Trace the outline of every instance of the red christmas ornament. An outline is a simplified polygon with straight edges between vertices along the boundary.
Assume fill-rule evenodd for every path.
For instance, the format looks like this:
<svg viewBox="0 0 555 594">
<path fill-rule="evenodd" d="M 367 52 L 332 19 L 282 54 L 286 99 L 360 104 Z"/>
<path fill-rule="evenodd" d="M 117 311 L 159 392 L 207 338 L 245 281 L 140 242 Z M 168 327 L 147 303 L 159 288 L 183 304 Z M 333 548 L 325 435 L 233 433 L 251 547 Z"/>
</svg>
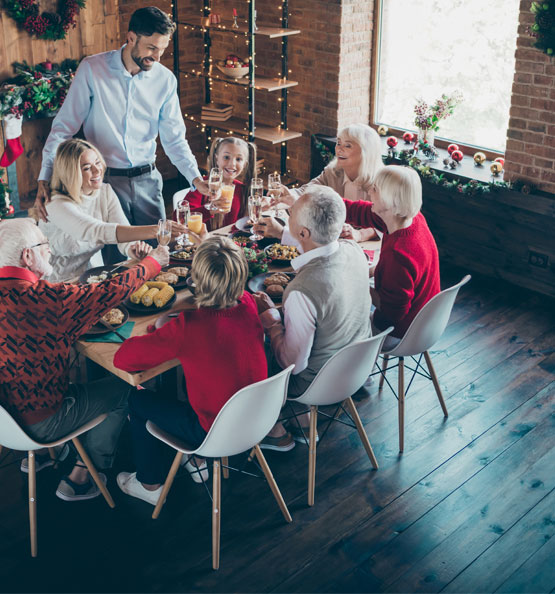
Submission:
<svg viewBox="0 0 555 594">
<path fill-rule="evenodd" d="M 53 65 L 48 59 L 41 64 L 45 69 L 46 70 L 51 71 L 53 67 Z"/>
<path fill-rule="evenodd" d="M 500 163 L 503 168 L 504 166 L 504 158 L 500 157 L 497 158 L 493 161 L 496 162 Z"/>
<path fill-rule="evenodd" d="M 450 156 L 451 155 L 452 157 L 452 153 L 459 150 L 459 146 L 455 144 L 450 144 L 447 149 Z"/>
<path fill-rule="evenodd" d="M 10 204 L 7 210 L 7 214 L 10 215 L 14 214 L 14 206 Z"/>
<path fill-rule="evenodd" d="M 414 134 L 413 134 L 410 132 L 405 132 L 403 135 L 403 141 L 404 139 L 405 143 L 410 144 L 414 139 Z"/>
<path fill-rule="evenodd" d="M 393 136 L 391 136 L 387 138 L 387 144 L 390 148 L 394 148 L 398 143 L 397 139 Z"/>
<path fill-rule="evenodd" d="M 461 162 L 464 156 L 462 151 L 457 149 L 456 149 L 451 152 L 451 157 L 454 161 L 459 162 Z"/>
</svg>

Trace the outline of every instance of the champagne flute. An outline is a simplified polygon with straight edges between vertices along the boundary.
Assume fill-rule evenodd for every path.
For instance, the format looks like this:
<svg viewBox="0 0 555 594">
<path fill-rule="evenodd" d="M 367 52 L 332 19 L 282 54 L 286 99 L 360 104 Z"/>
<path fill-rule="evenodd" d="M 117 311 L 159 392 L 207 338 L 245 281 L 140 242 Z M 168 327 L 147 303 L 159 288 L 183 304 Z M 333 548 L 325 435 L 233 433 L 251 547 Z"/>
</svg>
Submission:
<svg viewBox="0 0 555 594">
<path fill-rule="evenodd" d="M 213 203 L 218 199 L 220 194 L 223 181 L 223 170 L 219 168 L 215 167 L 210 170 L 208 183 L 209 187 L 209 192 L 210 196 L 209 201 L 205 204 L 205 208 L 210 211 L 211 210 L 219 210 Z"/>
<path fill-rule="evenodd" d="M 166 246 L 170 244 L 171 238 L 171 221 L 166 219 L 161 219 L 158 221 L 157 240 L 159 246 Z"/>
<path fill-rule="evenodd" d="M 256 178 L 252 178 L 250 186 L 250 194 L 255 196 L 259 196 L 261 199 L 263 196 L 263 180 L 264 179 L 255 177 Z"/>
<path fill-rule="evenodd" d="M 190 206 L 189 202 L 186 200 L 180 200 L 177 205 L 177 220 L 181 225 L 188 226 L 189 219 L 191 215 Z M 194 245 L 190 240 L 187 232 L 180 234 L 177 238 L 177 243 L 180 248 L 188 247 Z"/>
<path fill-rule="evenodd" d="M 281 193 L 281 178 L 279 173 L 275 172 L 268 175 L 268 194 L 274 202 L 274 209 L 276 218 L 279 214 L 279 206 L 278 208 L 279 201 L 279 197 Z"/>
<path fill-rule="evenodd" d="M 248 204 L 249 217 L 253 224 L 258 223 L 261 216 L 262 208 L 262 204 L 263 200 L 262 195 L 252 193 L 249 197 Z M 248 237 L 253 241 L 257 241 L 261 240 L 264 236 L 258 234 L 254 232 Z"/>
</svg>

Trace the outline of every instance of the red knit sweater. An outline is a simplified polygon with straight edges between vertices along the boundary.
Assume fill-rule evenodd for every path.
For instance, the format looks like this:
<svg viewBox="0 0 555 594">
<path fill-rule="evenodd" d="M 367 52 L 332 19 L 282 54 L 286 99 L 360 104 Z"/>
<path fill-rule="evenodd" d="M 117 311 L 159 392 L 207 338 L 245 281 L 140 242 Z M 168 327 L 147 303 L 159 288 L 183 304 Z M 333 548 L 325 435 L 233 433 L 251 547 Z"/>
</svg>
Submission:
<svg viewBox="0 0 555 594">
<path fill-rule="evenodd" d="M 233 183 L 235 187 L 232 205 L 230 212 L 225 215 L 222 226 L 230 225 L 236 222 L 239 217 L 240 213 L 244 188 L 244 184 L 238 180 L 234 180 Z M 207 197 L 203 195 L 197 190 L 191 191 L 184 198 L 189 201 L 191 212 L 198 212 L 202 213 L 204 223 L 213 216 L 213 211 L 208 211 L 204 206 Z M 177 221 L 176 214 L 174 211 L 173 220 Z"/>
<path fill-rule="evenodd" d="M 375 286 L 380 299 L 380 304 L 374 315 L 374 324 L 382 330 L 393 324 L 394 330 L 391 335 L 400 338 L 404 335 L 416 315 L 429 300 L 440 292 L 439 258 L 436 244 L 422 213 L 417 214 L 410 227 L 388 234 L 383 220 L 371 211 L 371 203 L 363 201 L 354 201 L 344 200 L 347 210 L 347 222 L 364 227 L 371 226 L 384 232 L 380 256 L 375 272 Z"/>
<path fill-rule="evenodd" d="M 225 310 L 206 308 L 185 311 L 153 333 L 128 339 L 119 349 L 114 358 L 115 367 L 131 372 L 149 369 L 166 361 L 177 358 L 181 362 L 186 380 L 188 399 L 203 428 L 208 431 L 220 410 L 233 394 L 243 387 L 267 378 L 267 366 L 263 343 L 263 330 L 253 297 L 245 292 L 236 306 Z"/>
<path fill-rule="evenodd" d="M 95 323 L 104 312 L 120 304 L 127 296 L 160 271 L 159 263 L 151 258 L 145 258 L 140 264 L 108 281 L 89 285 L 84 284 L 52 283 L 40 280 L 28 269 L 17 267 L 0 267 L 0 403 L 23 425 L 30 425 L 41 421 L 56 413 L 69 387 L 69 354 L 72 344 Z"/>
</svg>

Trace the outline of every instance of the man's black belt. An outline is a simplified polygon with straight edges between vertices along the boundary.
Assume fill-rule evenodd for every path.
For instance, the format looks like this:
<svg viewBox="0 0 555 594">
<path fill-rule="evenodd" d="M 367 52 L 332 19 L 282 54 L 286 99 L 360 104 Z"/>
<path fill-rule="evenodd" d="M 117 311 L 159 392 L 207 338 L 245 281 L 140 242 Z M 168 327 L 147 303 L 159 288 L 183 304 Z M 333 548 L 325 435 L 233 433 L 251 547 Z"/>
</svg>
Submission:
<svg viewBox="0 0 555 594">
<path fill-rule="evenodd" d="M 113 176 L 138 177 L 137 176 L 149 173 L 155 169 L 155 164 L 153 163 L 148 165 L 126 169 L 122 169 L 107 167 L 106 171 L 106 175 Z"/>
</svg>

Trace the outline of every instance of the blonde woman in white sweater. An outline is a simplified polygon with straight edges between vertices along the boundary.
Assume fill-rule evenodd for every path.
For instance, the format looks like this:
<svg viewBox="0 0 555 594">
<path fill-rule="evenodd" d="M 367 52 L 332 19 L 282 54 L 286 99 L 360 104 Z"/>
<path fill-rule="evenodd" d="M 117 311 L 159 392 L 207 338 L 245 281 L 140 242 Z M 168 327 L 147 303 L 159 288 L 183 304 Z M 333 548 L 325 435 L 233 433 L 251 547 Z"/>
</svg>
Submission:
<svg viewBox="0 0 555 594">
<path fill-rule="evenodd" d="M 54 270 L 47 280 L 57 282 L 75 278 L 91 267 L 102 264 L 101 248 L 108 244 L 117 244 L 121 253 L 129 258 L 142 259 L 152 250 L 151 246 L 142 241 L 156 238 L 157 225 L 130 226 L 117 197 L 110 185 L 102 182 L 106 165 L 98 150 L 90 142 L 75 138 L 66 141 L 59 146 L 54 163 L 51 185 L 51 201 L 47 204 L 48 222 L 39 221 L 39 226 L 48 238 L 52 255 L 51 263 Z M 180 224 L 172 223 L 172 237 L 186 231 Z"/>
</svg>

